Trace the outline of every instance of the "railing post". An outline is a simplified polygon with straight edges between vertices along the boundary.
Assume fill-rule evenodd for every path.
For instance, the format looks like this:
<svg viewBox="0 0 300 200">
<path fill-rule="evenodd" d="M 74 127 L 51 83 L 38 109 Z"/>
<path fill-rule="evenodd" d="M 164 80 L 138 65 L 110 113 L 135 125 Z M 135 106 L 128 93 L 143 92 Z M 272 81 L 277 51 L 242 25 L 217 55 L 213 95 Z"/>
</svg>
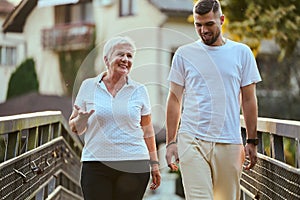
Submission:
<svg viewBox="0 0 300 200">
<path fill-rule="evenodd" d="M 263 148 L 264 144 L 263 146 L 262 132 L 258 131 L 257 132 L 257 137 L 259 140 L 259 145 L 258 143 L 257 149 L 258 153 L 263 153 Z"/>
<path fill-rule="evenodd" d="M 56 123 L 52 124 L 52 135 L 53 139 L 58 137 L 59 135 L 60 127 L 60 123 Z"/>
<path fill-rule="evenodd" d="M 0 135 L 0 163 L 4 161 L 5 159 L 6 145 L 5 139 L 5 135 Z"/>
<path fill-rule="evenodd" d="M 9 133 L 8 136 L 8 142 L 7 147 L 5 160 L 6 160 L 16 157 L 18 154 L 20 139 L 20 131 L 15 131 L 17 132 Z"/>
<path fill-rule="evenodd" d="M 300 145 L 298 137 L 295 141 L 296 142 L 296 146 L 295 159 L 295 164 L 296 168 L 300 168 Z"/>
<path fill-rule="evenodd" d="M 31 150 L 37 147 L 38 139 L 38 127 L 33 127 L 35 128 L 30 128 L 28 134 L 28 144 L 27 151 Z"/>
<path fill-rule="evenodd" d="M 49 130 L 49 126 L 47 125 L 42 125 L 44 126 L 40 126 L 39 129 L 39 146 L 44 144 L 48 142 Z"/>
<path fill-rule="evenodd" d="M 270 141 L 271 149 L 271 154 L 272 158 L 275 158 L 276 159 L 284 162 L 285 161 L 284 150 L 283 141 L 283 137 L 281 136 L 276 135 L 272 134 L 269 136 L 271 137 Z"/>
</svg>

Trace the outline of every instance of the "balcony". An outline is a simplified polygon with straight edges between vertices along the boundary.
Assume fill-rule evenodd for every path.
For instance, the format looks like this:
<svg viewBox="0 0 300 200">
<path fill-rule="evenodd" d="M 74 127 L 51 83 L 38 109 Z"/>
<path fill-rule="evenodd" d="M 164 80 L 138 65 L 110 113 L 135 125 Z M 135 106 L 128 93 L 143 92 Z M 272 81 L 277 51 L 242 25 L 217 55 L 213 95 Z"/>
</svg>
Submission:
<svg viewBox="0 0 300 200">
<path fill-rule="evenodd" d="M 67 51 L 86 50 L 90 48 L 93 44 L 94 40 L 95 27 L 94 24 L 82 23 L 76 23 L 72 24 L 66 24 L 54 26 L 53 28 L 45 29 L 42 30 L 42 40 L 43 48 L 46 50 L 61 51 Z"/>
</svg>

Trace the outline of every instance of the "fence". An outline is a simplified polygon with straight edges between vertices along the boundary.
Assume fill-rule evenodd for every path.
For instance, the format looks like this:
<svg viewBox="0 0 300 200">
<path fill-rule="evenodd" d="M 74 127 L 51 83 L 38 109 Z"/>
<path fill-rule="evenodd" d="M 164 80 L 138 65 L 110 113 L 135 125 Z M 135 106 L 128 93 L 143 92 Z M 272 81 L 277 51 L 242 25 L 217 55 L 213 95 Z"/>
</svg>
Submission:
<svg viewBox="0 0 300 200">
<path fill-rule="evenodd" d="M 244 170 L 242 174 L 241 186 L 243 192 L 241 198 L 242 199 L 283 200 L 283 199 L 290 200 L 300 200 L 300 171 L 299 167 L 300 163 L 300 157 L 299 159 L 300 151 L 299 141 L 300 135 L 300 122 L 297 121 L 281 120 L 265 118 L 259 118 L 257 127 L 258 131 L 258 137 L 261 141 L 258 147 L 258 161 L 256 165 L 253 169 L 248 171 Z M 241 121 L 243 136 L 245 136 L 245 124 L 242 117 Z"/>
<path fill-rule="evenodd" d="M 9 199 L 82 199 L 82 196 L 79 184 L 80 158 L 82 147 L 81 141 L 74 135 L 69 133 L 69 128 L 60 112 L 43 112 L 38 113 L 19 115 L 7 117 L 0 117 L 0 196 L 2 200 Z"/>
<path fill-rule="evenodd" d="M 71 134 L 67 124 L 60 112 L 43 112 L 4 117 L 0 117 L 0 199 L 82 199 L 82 196 L 79 184 L 80 156 L 82 148 L 82 144 L 79 138 L 73 134 Z M 300 122 L 294 121 L 280 120 L 264 118 L 259 118 L 258 123 L 258 136 L 261 142 L 258 146 L 258 163 L 254 168 L 248 171 L 244 170 L 242 174 L 241 185 L 242 191 L 241 200 L 253 199 L 272 200 L 296 200 L 300 199 L 300 147 L 299 143 L 300 133 Z M 245 124 L 243 118 L 241 118 L 242 132 L 245 140 Z"/>
</svg>

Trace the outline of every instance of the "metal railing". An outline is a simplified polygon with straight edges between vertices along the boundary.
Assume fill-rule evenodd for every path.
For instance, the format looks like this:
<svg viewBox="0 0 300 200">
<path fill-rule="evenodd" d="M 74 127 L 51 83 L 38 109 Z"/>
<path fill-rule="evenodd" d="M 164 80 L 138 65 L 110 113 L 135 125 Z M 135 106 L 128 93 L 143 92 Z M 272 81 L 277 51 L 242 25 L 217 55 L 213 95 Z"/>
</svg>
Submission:
<svg viewBox="0 0 300 200">
<path fill-rule="evenodd" d="M 62 117 L 61 112 L 50 111 L 44 112 L 27 114 L 4 117 L 0 117 L 0 199 L 57 199 L 63 197 L 67 197 L 64 199 L 82 199 L 82 196 L 79 184 L 80 158 L 82 147 L 81 141 L 78 137 L 71 133 L 65 119 Z"/>
<path fill-rule="evenodd" d="M 242 194 L 241 199 L 249 199 L 284 200 L 282 199 L 291 200 L 296 200 L 300 199 L 300 148 L 299 144 L 300 134 L 300 121 L 281 120 L 266 118 L 259 118 L 257 127 L 258 133 L 258 137 L 260 140 L 258 147 L 258 161 L 256 166 L 252 169 L 248 171 L 244 170 L 242 174 L 241 184 L 242 190 Z M 241 121 L 243 136 L 245 136 L 245 124 L 243 119 L 241 116 Z"/>
<path fill-rule="evenodd" d="M 52 111 L 4 117 L 0 117 L 0 199 L 82 199 L 82 196 L 79 183 L 80 161 L 80 156 L 82 148 L 81 140 L 78 137 L 71 133 L 67 124 L 61 113 Z M 252 199 L 282 200 L 283 199 L 292 200 L 300 199 L 300 147 L 299 143 L 300 133 L 300 122 L 296 121 L 280 120 L 264 118 L 258 118 L 258 136 L 261 142 L 258 146 L 259 157 L 257 165 L 252 169 L 248 171 L 244 170 L 242 174 L 241 185 L 242 191 L 241 200 Z M 245 124 L 243 118 L 241 118 L 243 136 L 245 136 Z"/>
<path fill-rule="evenodd" d="M 57 25 L 51 28 L 45 29 L 42 30 L 42 38 L 43 48 L 45 49 L 57 51 L 66 51 L 73 50 L 71 51 L 80 50 L 86 50 L 90 48 L 93 44 L 94 40 L 95 29 L 95 25 L 93 24 L 82 22 L 83 23 L 79 23 L 63 24 Z"/>
</svg>

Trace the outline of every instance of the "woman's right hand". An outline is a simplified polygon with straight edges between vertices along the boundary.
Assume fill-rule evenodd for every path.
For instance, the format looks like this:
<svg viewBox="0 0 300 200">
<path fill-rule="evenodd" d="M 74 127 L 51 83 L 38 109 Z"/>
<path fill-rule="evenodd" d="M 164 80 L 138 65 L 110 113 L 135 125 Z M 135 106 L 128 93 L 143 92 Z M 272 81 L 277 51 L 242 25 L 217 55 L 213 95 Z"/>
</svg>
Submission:
<svg viewBox="0 0 300 200">
<path fill-rule="evenodd" d="M 160 173 L 159 166 L 158 164 L 155 164 L 151 166 L 151 170 L 152 182 L 150 186 L 151 191 L 152 190 L 156 190 L 160 185 L 161 181 L 161 177 Z"/>
<path fill-rule="evenodd" d="M 74 104 L 73 112 L 70 119 L 72 123 L 69 123 L 72 125 L 70 125 L 72 132 L 76 133 L 77 134 L 81 134 L 86 131 L 87 125 L 88 120 L 91 115 L 95 112 L 95 110 L 91 110 L 87 112 L 87 111 L 82 110 L 79 106 L 75 105 Z M 73 119 L 72 117 L 73 115 Z"/>
</svg>

